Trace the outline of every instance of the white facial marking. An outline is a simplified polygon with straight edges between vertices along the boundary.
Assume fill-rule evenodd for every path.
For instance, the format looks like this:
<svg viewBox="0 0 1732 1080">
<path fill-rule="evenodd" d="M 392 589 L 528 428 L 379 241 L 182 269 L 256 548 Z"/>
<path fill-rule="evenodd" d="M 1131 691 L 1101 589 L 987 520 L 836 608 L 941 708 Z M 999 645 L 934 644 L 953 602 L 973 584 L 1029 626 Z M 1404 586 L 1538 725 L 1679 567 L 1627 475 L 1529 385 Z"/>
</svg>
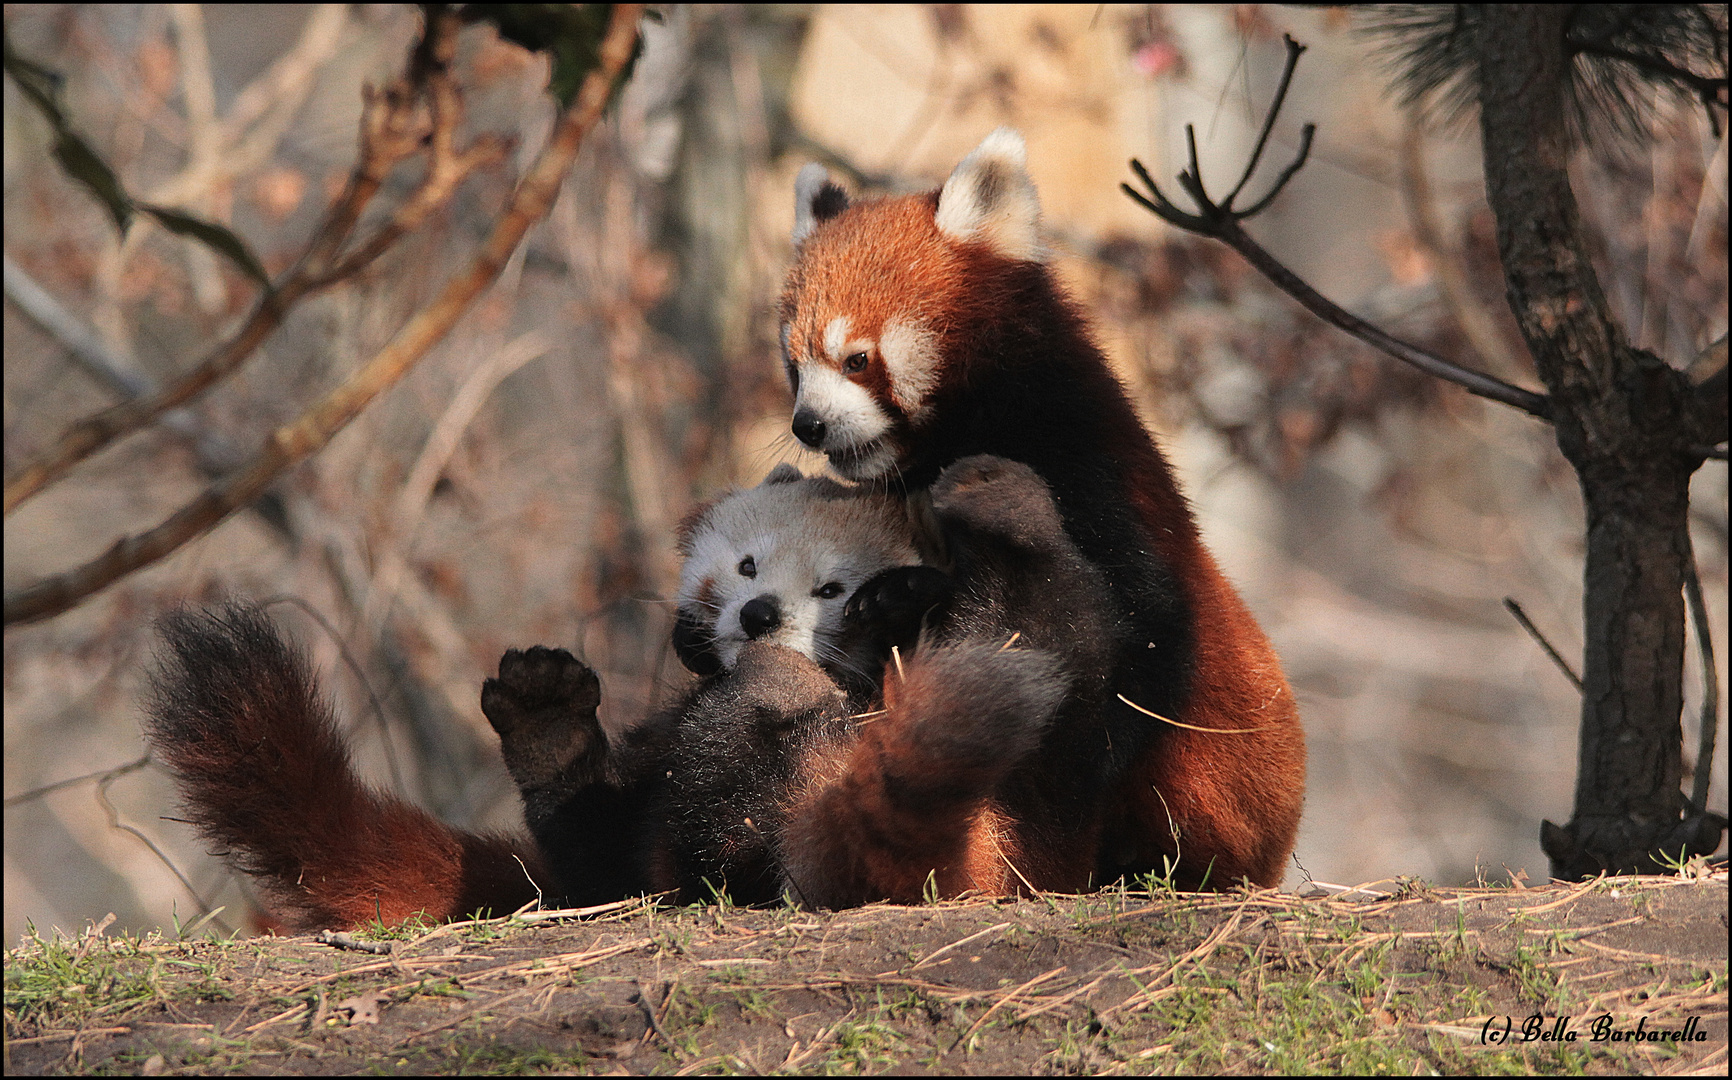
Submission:
<svg viewBox="0 0 1732 1080">
<path fill-rule="evenodd" d="M 833 361 L 841 361 L 847 344 L 850 326 L 846 316 L 832 319 L 826 327 L 824 334 L 824 347 L 826 355 Z"/>
<path fill-rule="evenodd" d="M 880 353 L 890 376 L 891 394 L 896 404 L 912 419 L 919 419 L 929 408 L 927 398 L 937 381 L 940 358 L 936 335 L 918 322 L 898 317 L 887 322 L 880 340 Z"/>
<path fill-rule="evenodd" d="M 799 386 L 796 398 L 796 411 L 809 410 L 826 424 L 826 435 L 821 449 L 827 453 L 857 449 L 884 434 L 891 425 L 890 418 L 866 389 L 848 379 L 832 368 L 820 363 L 798 364 Z"/>
<path fill-rule="evenodd" d="M 843 458 L 831 457 L 832 468 L 845 479 L 856 482 L 868 481 L 887 475 L 894 468 L 896 457 L 891 448 L 883 444 L 877 444 L 861 456 Z"/>
<path fill-rule="evenodd" d="M 847 599 L 863 581 L 884 569 L 919 561 L 906 528 L 875 499 L 838 498 L 836 485 L 814 479 L 801 482 L 769 482 L 719 501 L 692 537 L 691 550 L 682 569 L 680 599 L 682 607 L 695 604 L 699 589 L 709 580 L 712 605 L 696 609 L 700 624 L 712 629 L 715 652 L 723 667 L 731 670 L 749 639 L 739 617 L 744 606 L 760 596 L 775 600 L 780 624 L 757 639 L 794 649 L 821 663 L 834 660 Z M 737 572 L 744 557 L 752 556 L 755 571 L 750 578 Z M 833 582 L 843 586 L 834 596 L 818 596 L 824 586 Z"/>
</svg>

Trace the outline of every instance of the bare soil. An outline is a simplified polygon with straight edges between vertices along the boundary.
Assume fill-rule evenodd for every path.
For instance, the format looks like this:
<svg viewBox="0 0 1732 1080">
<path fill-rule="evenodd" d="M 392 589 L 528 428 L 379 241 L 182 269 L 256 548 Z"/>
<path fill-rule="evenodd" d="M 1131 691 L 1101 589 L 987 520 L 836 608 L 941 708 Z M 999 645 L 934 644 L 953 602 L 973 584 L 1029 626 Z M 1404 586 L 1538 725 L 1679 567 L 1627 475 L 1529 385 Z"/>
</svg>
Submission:
<svg viewBox="0 0 1732 1080">
<path fill-rule="evenodd" d="M 1434 888 L 1410 881 L 1309 898 L 1271 891 L 1201 894 L 1131 891 L 823 912 L 714 905 L 669 909 L 636 902 L 578 920 L 496 920 L 445 925 L 394 941 L 388 956 L 351 951 L 305 937 L 173 942 L 86 937 L 28 942 L 5 958 L 7 1073 L 811 1073 L 1568 1072 L 1726 1075 L 1728 990 L 1727 876 L 1724 869 L 1673 878 L 1626 878 L 1538 888 Z"/>
</svg>

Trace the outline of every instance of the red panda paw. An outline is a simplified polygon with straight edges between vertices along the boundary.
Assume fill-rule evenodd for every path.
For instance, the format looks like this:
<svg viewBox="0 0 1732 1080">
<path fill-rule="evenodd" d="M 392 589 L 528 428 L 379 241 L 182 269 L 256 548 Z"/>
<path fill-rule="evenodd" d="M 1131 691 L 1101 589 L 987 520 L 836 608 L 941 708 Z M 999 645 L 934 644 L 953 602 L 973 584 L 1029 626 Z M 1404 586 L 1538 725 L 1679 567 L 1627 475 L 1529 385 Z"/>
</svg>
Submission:
<svg viewBox="0 0 1732 1080">
<path fill-rule="evenodd" d="M 1038 746 L 1069 691 L 1070 681 L 1057 658 L 1042 649 L 1006 649 L 996 644 L 971 642 L 924 649 L 901 669 L 886 674 L 884 728 L 866 730 L 885 752 L 879 759 L 906 792 L 924 789 L 962 796 L 983 795 Z"/>
<path fill-rule="evenodd" d="M 595 713 L 600 701 L 600 682 L 594 671 L 566 651 L 536 646 L 526 651 L 508 650 L 500 660 L 499 677 L 486 679 L 481 692 L 481 709 L 501 739 L 502 752 L 508 769 L 521 787 L 542 787 L 565 773 L 567 780 L 582 783 L 599 778 L 608 745 Z"/>
<path fill-rule="evenodd" d="M 948 527 L 1012 542 L 1018 546 L 1043 551 L 1072 548 L 1050 491 L 1045 481 L 1027 464 L 991 455 L 975 455 L 957 460 L 941 473 L 931 488 L 932 508 L 938 519 Z"/>
<path fill-rule="evenodd" d="M 929 566 L 916 565 L 891 568 L 881 572 L 860 585 L 847 602 L 844 613 L 844 632 L 879 635 L 886 643 L 911 647 L 928 613 L 948 599 L 955 586 L 949 574 Z"/>
</svg>

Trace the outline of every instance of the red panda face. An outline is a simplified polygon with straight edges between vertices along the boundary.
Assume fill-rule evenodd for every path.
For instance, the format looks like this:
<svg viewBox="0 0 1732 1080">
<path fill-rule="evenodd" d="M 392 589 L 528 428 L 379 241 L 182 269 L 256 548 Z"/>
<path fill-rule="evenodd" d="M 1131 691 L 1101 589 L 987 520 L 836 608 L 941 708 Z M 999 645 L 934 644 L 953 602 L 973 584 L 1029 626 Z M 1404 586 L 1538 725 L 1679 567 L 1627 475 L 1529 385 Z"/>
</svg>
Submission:
<svg viewBox="0 0 1732 1080">
<path fill-rule="evenodd" d="M 842 643 L 846 601 L 862 583 L 884 570 L 921 561 L 903 502 L 883 492 L 847 487 L 821 477 L 803 477 L 796 468 L 782 464 L 757 487 L 726 495 L 693 514 L 680 528 L 679 549 L 683 557 L 674 642 L 683 664 L 700 675 L 733 669 L 741 650 L 752 640 L 795 649 L 830 669 L 851 663 Z M 876 672 L 848 671 L 871 680 Z"/>
<path fill-rule="evenodd" d="M 940 193 L 869 201 L 852 205 L 819 165 L 808 165 L 798 177 L 795 240 L 799 256 L 787 282 L 781 305 L 784 364 L 795 395 L 793 431 L 803 443 L 826 454 L 836 472 L 853 481 L 888 476 L 905 460 L 914 435 L 930 417 L 934 395 L 948 374 L 942 342 L 971 287 L 969 250 L 982 247 L 1003 259 L 1039 260 L 1037 201 L 1023 166 L 1023 144 L 1016 132 L 999 128 L 959 165 Z"/>
</svg>

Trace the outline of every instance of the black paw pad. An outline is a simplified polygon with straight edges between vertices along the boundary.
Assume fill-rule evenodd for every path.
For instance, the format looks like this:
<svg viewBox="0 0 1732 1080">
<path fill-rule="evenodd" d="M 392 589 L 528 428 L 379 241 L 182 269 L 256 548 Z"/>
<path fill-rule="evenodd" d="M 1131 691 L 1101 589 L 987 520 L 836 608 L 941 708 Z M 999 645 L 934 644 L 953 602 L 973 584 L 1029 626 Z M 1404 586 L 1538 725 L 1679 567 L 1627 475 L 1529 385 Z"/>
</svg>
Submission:
<svg viewBox="0 0 1732 1080">
<path fill-rule="evenodd" d="M 885 632 L 898 637 L 918 630 L 921 621 L 930 610 L 949 599 L 954 584 L 948 575 L 932 567 L 906 566 L 883 571 L 861 585 L 849 599 L 844 610 L 844 620 L 855 627 Z"/>
<path fill-rule="evenodd" d="M 486 679 L 482 689 L 481 706 L 490 723 L 503 737 L 528 723 L 543 726 L 561 721 L 592 720 L 601 695 L 598 677 L 593 670 L 565 650 L 535 646 L 526 651 L 508 650 L 500 660 L 499 677 Z"/>
</svg>

